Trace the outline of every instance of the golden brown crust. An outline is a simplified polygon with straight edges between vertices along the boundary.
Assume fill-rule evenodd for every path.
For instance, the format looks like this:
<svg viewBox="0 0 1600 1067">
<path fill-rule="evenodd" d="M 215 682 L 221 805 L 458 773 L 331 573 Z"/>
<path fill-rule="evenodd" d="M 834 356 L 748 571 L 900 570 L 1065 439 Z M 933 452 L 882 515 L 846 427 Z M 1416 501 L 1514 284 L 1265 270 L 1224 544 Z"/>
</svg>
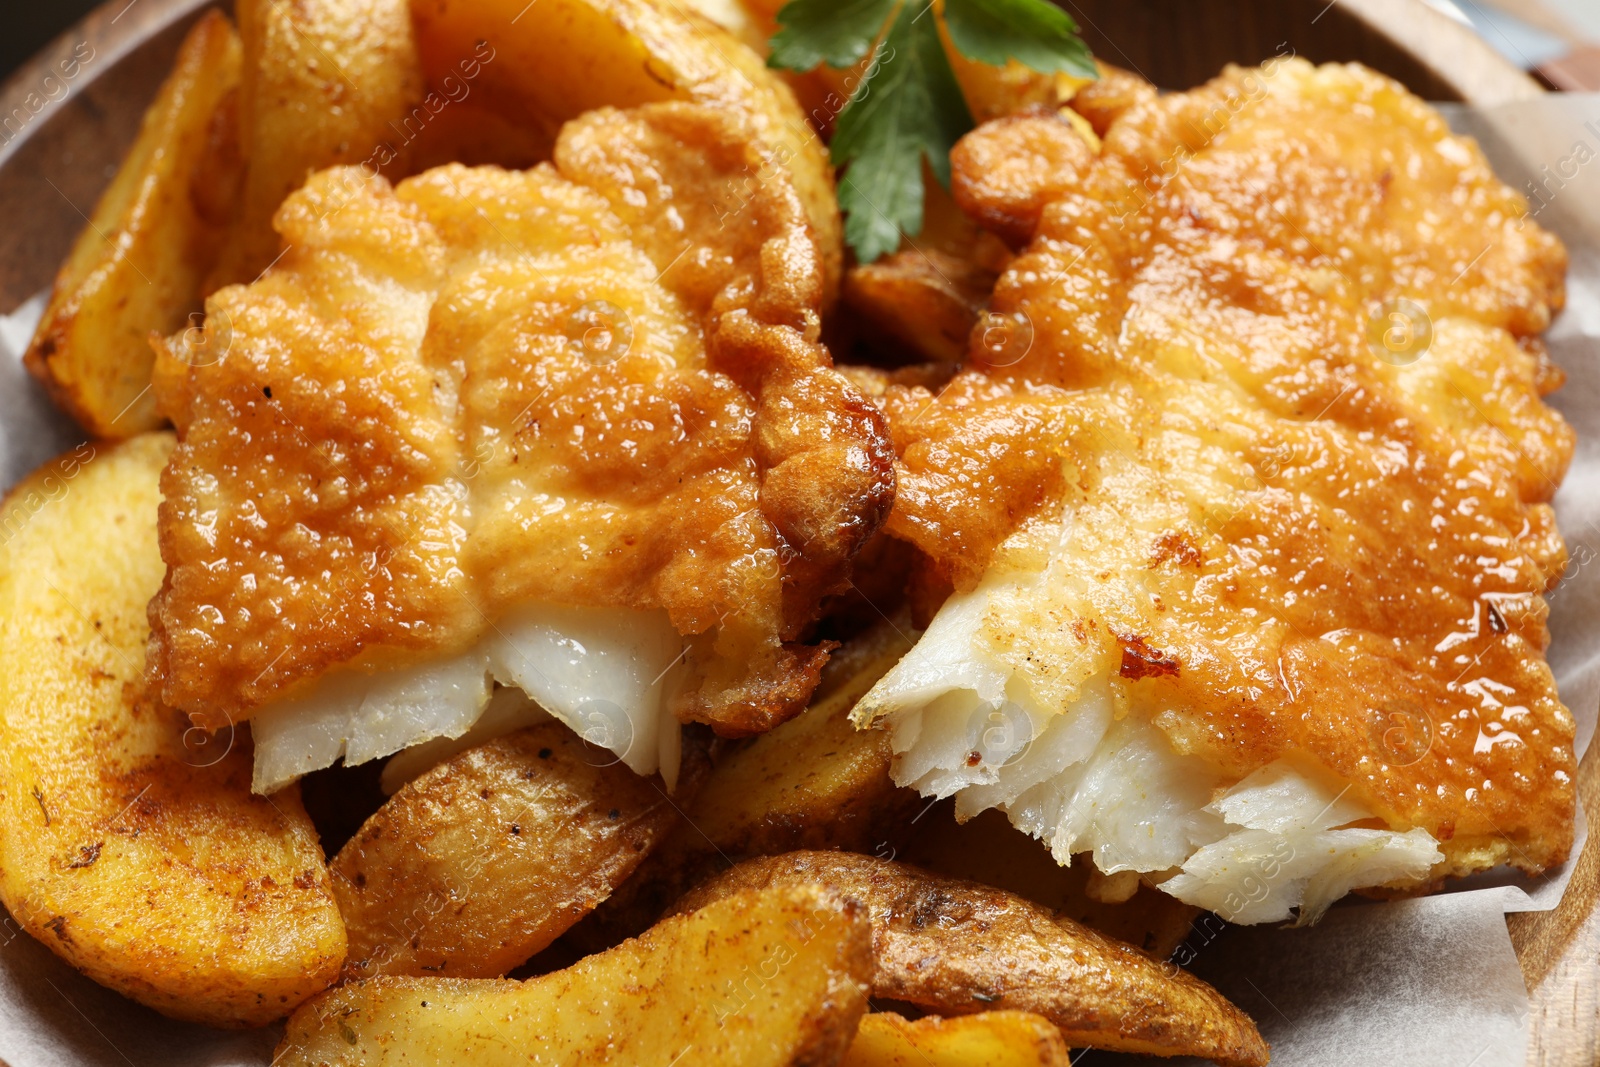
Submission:
<svg viewBox="0 0 1600 1067">
<path fill-rule="evenodd" d="M 1098 136 L 1104 137 L 1115 122 L 1135 106 L 1157 99 L 1158 94 L 1156 88 L 1139 75 L 1097 59 L 1098 79 L 1078 90 L 1068 102 L 1071 109 L 1085 118 Z"/>
<path fill-rule="evenodd" d="M 204 287 L 207 294 L 227 284 L 249 282 L 271 264 L 281 248 L 273 223 L 280 204 L 313 171 L 340 164 L 363 164 L 372 173 L 405 173 L 406 124 L 423 101 L 424 89 L 406 0 L 241 0 L 235 5 L 244 52 L 244 71 L 239 102 L 239 130 L 245 167 L 237 212 L 221 255 Z"/>
<path fill-rule="evenodd" d="M 1003 1009 L 1032 1012 L 1054 1021 L 1070 1044 L 1209 1058 L 1221 1064 L 1264 1065 L 1269 1050 L 1252 1021 L 1214 989 L 1194 977 L 1010 893 L 977 883 L 947 878 L 882 859 L 840 852 L 797 852 L 745 862 L 691 891 L 673 909 L 674 915 L 690 913 L 731 894 L 791 885 L 819 884 L 864 904 L 871 918 L 874 967 L 872 994 L 951 1016 Z"/>
<path fill-rule="evenodd" d="M 639 777 L 605 750 L 587 744 L 562 723 L 550 722 L 511 734 L 459 754 L 406 784 L 375 813 L 329 864 L 349 939 L 346 978 L 383 974 L 453 977 L 499 977 L 540 951 L 613 892 L 678 822 L 678 810 L 658 780 Z M 704 777 L 705 755 L 692 747 L 686 754 L 690 778 Z"/>
<path fill-rule="evenodd" d="M 831 304 L 838 288 L 842 262 L 842 229 L 826 145 L 807 123 L 798 101 L 779 73 L 766 67 L 758 54 L 689 5 L 669 0 L 547 0 L 532 8 L 523 0 L 482 0 L 469 4 L 447 0 L 413 0 L 411 7 L 425 71 L 435 84 L 452 74 L 464 56 L 484 56 L 477 88 L 485 107 L 511 119 L 516 127 L 556 131 L 560 124 L 609 106 L 628 108 L 668 101 L 690 102 L 741 115 L 752 130 L 766 167 L 785 171 L 801 202 L 822 263 L 824 304 Z"/>
<path fill-rule="evenodd" d="M 87 443 L 20 482 L 0 507 L 0 897 L 19 926 L 97 982 L 172 1017 L 223 1027 L 265 1026 L 337 979 L 347 940 L 315 829 L 294 786 L 265 798 L 251 792 L 251 747 L 245 731 L 207 738 L 190 729 L 184 717 L 150 698 L 142 683 L 139 655 L 147 631 L 144 608 L 162 573 L 154 530 L 158 477 L 173 444 L 170 434 L 153 432 L 118 443 Z"/>
<path fill-rule="evenodd" d="M 156 97 L 145 114 L 138 135 L 55 278 L 51 296 L 24 357 L 24 364 L 55 401 L 92 436 L 121 439 L 163 425 L 148 389 L 154 356 L 147 339 L 152 332 L 167 333 L 184 325 L 199 308 L 203 279 L 220 254 L 236 198 L 241 167 L 234 121 L 241 63 L 239 38 L 222 12 L 210 9 L 189 30 Z"/>
<path fill-rule="evenodd" d="M 978 222 L 1014 246 L 1024 245 L 1032 238 L 1044 206 L 1074 187 L 1094 161 L 1094 151 L 1068 121 L 1051 109 L 1038 109 L 988 122 L 979 133 L 962 138 L 951 152 L 952 192 L 958 205 Z"/>
<path fill-rule="evenodd" d="M 885 519 L 893 497 L 893 456 L 882 414 L 831 369 L 831 357 L 819 343 L 822 276 L 803 204 L 792 184 L 782 181 L 736 113 L 669 104 L 625 112 L 605 109 L 568 124 L 557 143 L 556 160 L 563 173 L 600 191 L 659 266 L 664 283 L 710 321 L 707 344 L 711 363 L 757 399 L 756 457 L 762 469 L 761 507 L 779 532 L 786 569 L 784 636 L 792 641 L 815 616 L 820 599 L 847 589 L 847 563 Z"/>
<path fill-rule="evenodd" d="M 1180 751 L 1203 755 L 1233 780 L 1289 752 L 1305 752 L 1353 784 L 1353 794 L 1395 829 L 1422 826 L 1442 842 L 1445 874 L 1506 862 L 1537 872 L 1564 859 L 1572 836 L 1573 725 L 1542 656 L 1548 640 L 1542 597 L 1566 559 L 1548 504 L 1574 447 L 1571 429 L 1538 398 L 1553 384 L 1533 336 L 1561 305 L 1564 249 L 1524 215 L 1525 201 L 1495 178 L 1478 149 L 1397 85 L 1364 69 L 1285 62 L 1255 72 L 1233 68 L 1207 87 L 1135 106 L 1108 128 L 1101 156 L 1068 187 L 1042 169 L 1030 181 L 1046 200 L 1034 242 L 999 280 L 992 308 L 1027 326 L 1002 360 L 975 342 L 966 371 L 939 394 L 891 386 L 884 395 L 902 464 L 890 531 L 915 543 L 964 589 L 973 586 L 1009 532 L 1067 516 L 1062 573 L 1084 576 L 1071 608 L 1036 619 L 1036 640 L 1115 676 L 1130 635 L 1171 667 L 1128 681 Z M 1026 173 L 1001 189 L 958 175 L 958 192 L 1004 226 L 1033 195 Z M 977 130 L 959 154 L 982 159 L 1014 143 L 1018 121 L 1065 138 L 1070 132 L 1026 118 Z M 1431 333 L 1431 345 L 1384 349 L 1393 336 L 1395 307 Z"/>
<path fill-rule="evenodd" d="M 839 1063 L 866 1008 L 865 982 L 871 971 L 871 931 L 862 907 L 814 885 L 729 898 L 696 915 L 663 922 L 636 939 L 526 982 L 385 976 L 344 985 L 304 1007 L 291 1018 L 273 1061 L 286 1067 L 370 1066 L 439 1062 L 480 1063 L 525 1056 L 530 1049 L 549 1062 L 626 1065 L 679 1060 L 758 1067 L 824 1066 Z"/>
<path fill-rule="evenodd" d="M 671 103 L 590 115 L 562 133 L 555 169 L 438 168 L 393 189 L 352 169 L 324 172 L 288 200 L 278 218 L 290 251 L 262 281 L 213 297 L 206 333 L 226 355 L 185 365 L 181 338 L 169 340 L 156 388 L 182 439 L 164 483 L 162 534 L 169 579 L 152 606 L 151 671 L 172 704 L 211 719 L 248 717 L 258 705 L 342 662 L 381 668 L 405 653 L 449 653 L 465 646 L 509 607 L 529 601 L 666 609 L 689 643 L 690 683 L 678 699 L 678 714 L 735 735 L 759 732 L 803 708 L 826 653 L 795 643 L 825 597 L 847 586 L 849 559 L 884 519 L 893 490 L 892 453 L 879 411 L 848 386 L 816 340 L 821 271 L 800 203 L 779 170 L 764 171 L 741 118 L 697 105 Z M 731 203 L 738 214 L 719 227 L 705 213 Z"/>
</svg>

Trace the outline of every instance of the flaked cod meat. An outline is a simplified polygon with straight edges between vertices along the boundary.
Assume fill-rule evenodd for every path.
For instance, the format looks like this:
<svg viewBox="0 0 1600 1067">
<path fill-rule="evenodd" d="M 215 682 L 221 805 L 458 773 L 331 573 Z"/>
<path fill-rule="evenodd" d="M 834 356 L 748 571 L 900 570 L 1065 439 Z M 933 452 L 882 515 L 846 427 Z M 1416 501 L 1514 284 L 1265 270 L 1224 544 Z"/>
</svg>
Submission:
<svg viewBox="0 0 1600 1067">
<path fill-rule="evenodd" d="M 1253 70 L 1235 68 L 1191 93 L 1133 96 L 1095 146 L 1055 113 L 1021 114 L 984 125 L 955 150 L 955 196 L 972 216 L 1023 250 L 1002 276 L 960 373 L 941 390 L 892 384 L 881 391 L 899 457 L 897 498 L 886 529 L 919 548 L 954 589 L 914 649 L 856 708 L 858 722 L 892 730 L 896 781 L 955 801 L 962 818 L 992 806 L 1047 843 L 1060 863 L 1088 851 L 1101 872 L 1138 872 L 1177 897 L 1243 923 L 1315 917 L 1352 888 L 1415 889 L 1502 863 L 1539 873 L 1565 860 L 1573 837 L 1574 726 L 1545 661 L 1547 592 L 1567 560 L 1549 503 L 1570 461 L 1573 433 L 1541 399 L 1562 381 L 1538 339 L 1563 301 L 1564 249 L 1529 219 L 1523 198 L 1495 178 L 1476 145 L 1395 83 L 1363 68 L 1284 60 Z"/>
</svg>

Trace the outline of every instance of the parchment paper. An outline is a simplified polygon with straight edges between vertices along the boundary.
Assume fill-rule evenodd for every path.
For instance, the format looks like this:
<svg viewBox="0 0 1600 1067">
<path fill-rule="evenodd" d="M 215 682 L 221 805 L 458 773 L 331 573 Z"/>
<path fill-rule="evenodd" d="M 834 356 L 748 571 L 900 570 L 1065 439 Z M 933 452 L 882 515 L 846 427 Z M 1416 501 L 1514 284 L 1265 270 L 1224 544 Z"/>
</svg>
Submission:
<svg viewBox="0 0 1600 1067">
<path fill-rule="evenodd" d="M 1273 1063 L 1282 1067 L 1324 1067 L 1345 1064 L 1439 1067 L 1524 1067 L 1527 1042 L 1527 996 L 1504 921 L 1505 912 L 1554 908 L 1571 875 L 1572 863 L 1535 881 L 1491 872 L 1434 897 L 1390 903 L 1350 901 L 1310 929 L 1230 928 L 1212 917 L 1196 925 L 1186 942 L 1195 972 L 1218 986 L 1256 1019 L 1273 1047 Z M 1569 377 L 1552 401 L 1579 432 L 1579 448 L 1555 506 L 1573 563 L 1550 599 L 1553 642 L 1549 655 L 1564 700 L 1577 717 L 1580 754 L 1593 736 L 1600 700 L 1600 94 L 1554 96 L 1487 110 L 1446 107 L 1453 126 L 1478 138 L 1502 179 L 1536 195 L 1537 221 L 1562 236 L 1572 254 L 1567 308 L 1547 337 L 1552 354 Z M 84 979 L 0 913 L 0 1060 L 11 1067 L 262 1067 L 269 1061 L 277 1030 L 232 1033 L 172 1022 Z M 9 487 L 35 466 L 78 442 L 80 434 L 57 414 L 18 363 L 42 306 L 42 296 L 0 320 L 0 482 Z M 1078 1063 L 1131 1066 L 1137 1058 L 1095 1053 Z M 1580 811 L 1579 846 L 1587 831 Z"/>
</svg>

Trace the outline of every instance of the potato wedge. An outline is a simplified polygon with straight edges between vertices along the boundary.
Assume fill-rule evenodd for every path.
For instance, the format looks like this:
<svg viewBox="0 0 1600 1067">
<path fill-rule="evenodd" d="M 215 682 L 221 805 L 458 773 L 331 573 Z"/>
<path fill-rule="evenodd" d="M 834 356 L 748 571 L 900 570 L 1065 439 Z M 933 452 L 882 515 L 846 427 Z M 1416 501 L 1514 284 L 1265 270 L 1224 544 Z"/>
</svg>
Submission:
<svg viewBox="0 0 1600 1067">
<path fill-rule="evenodd" d="M 584 945 L 594 949 L 647 929 L 686 889 L 739 858 L 810 848 L 875 849 L 925 803 L 913 791 L 896 787 L 888 776 L 891 757 L 886 733 L 856 730 L 847 717 L 857 701 L 910 648 L 910 640 L 890 624 L 864 635 L 840 654 L 857 665 L 805 711 L 722 759 L 687 809 L 685 818 L 582 933 Z"/>
<path fill-rule="evenodd" d="M 169 434 L 149 434 L 112 446 L 87 445 L 22 482 L 0 509 L 0 897 L 29 933 L 95 980 L 171 1016 L 222 1026 L 260 1025 L 280 1017 L 338 976 L 346 939 L 318 842 L 294 787 L 267 798 L 250 793 L 251 757 L 247 736 L 208 738 L 141 694 L 147 603 L 165 573 L 155 538 L 159 475 L 173 443 Z"/>
<path fill-rule="evenodd" d="M 1094 84 L 1092 80 L 1061 72 L 1051 74 L 1039 73 L 1014 60 L 998 66 L 969 59 L 954 47 L 941 19 L 940 28 L 945 50 L 974 120 L 978 124 L 1031 108 L 1059 106 L 1069 100 L 1086 86 Z"/>
<path fill-rule="evenodd" d="M 176 332 L 201 305 L 201 284 L 218 257 L 239 180 L 232 97 L 240 81 L 240 43 L 229 21 L 214 9 L 201 17 L 183 41 L 172 69 L 144 117 L 140 132 L 57 275 L 51 298 L 24 358 L 27 366 L 60 405 L 94 437 L 124 438 L 161 425 L 149 387 L 154 355 L 148 336 Z"/>
<path fill-rule="evenodd" d="M 693 851 L 745 856 L 812 848 L 870 849 L 883 840 L 886 827 L 923 805 L 914 791 L 896 787 L 888 775 L 892 755 L 885 732 L 855 730 L 848 714 L 860 698 L 910 649 L 910 638 L 890 625 L 866 637 L 874 653 L 859 669 L 797 717 L 760 736 L 720 762 L 688 810 L 688 825 L 673 836 L 679 847 Z"/>
<path fill-rule="evenodd" d="M 813 885 L 731 895 L 700 912 L 661 923 L 641 937 L 561 970 L 526 982 L 382 977 L 347 985 L 305 1005 L 291 1019 L 273 1062 L 277 1067 L 446 1063 L 466 1067 L 495 1067 L 532 1062 L 598 1064 L 734 1064 L 749 1067 L 836 1063 L 849 1044 L 865 1006 L 865 984 L 871 973 L 870 932 L 863 909 Z"/>
<path fill-rule="evenodd" d="M 271 219 L 287 194 L 300 187 L 311 172 L 340 164 L 362 164 L 374 172 L 394 173 L 405 170 L 405 120 L 423 99 L 423 87 L 406 0 L 237 0 L 236 9 L 244 51 L 239 134 L 247 163 L 239 210 L 220 260 L 207 282 L 207 293 L 230 283 L 250 282 L 278 256 L 281 247 Z"/>
<path fill-rule="evenodd" d="M 348 976 L 390 975 L 499 977 L 540 951 L 607 897 L 678 822 L 678 812 L 658 780 L 642 779 L 605 750 L 588 745 L 564 724 L 551 720 L 457 754 L 403 786 L 342 849 L 331 865 L 336 895 L 350 935 Z"/>
<path fill-rule="evenodd" d="M 486 104 L 506 110 L 524 122 L 542 125 L 552 137 L 557 126 L 581 114 L 605 106 L 624 108 L 668 100 L 686 100 L 736 108 L 748 116 L 778 165 L 789 168 L 822 252 L 828 294 L 837 294 L 842 268 L 842 231 L 826 149 L 805 118 L 790 88 L 733 34 L 691 10 L 667 0 L 486 0 L 470 4 L 449 0 L 412 0 L 419 49 L 430 84 L 438 84 L 483 42 L 493 51 L 484 60 L 477 90 Z"/>
<path fill-rule="evenodd" d="M 1003 1009 L 1030 1011 L 1052 1020 L 1070 1045 L 1163 1055 L 1193 1055 L 1232 1065 L 1265 1065 L 1268 1048 L 1251 1020 L 1213 988 L 1190 975 L 1005 891 L 872 857 L 832 852 L 798 852 L 746 862 L 690 892 L 672 910 L 678 914 L 697 909 L 730 893 L 797 884 L 823 884 L 865 904 L 872 917 L 875 967 L 873 994 L 951 1015 Z"/>
<path fill-rule="evenodd" d="M 1064 868 L 1058 865 L 1043 844 L 1012 826 L 1005 813 L 990 808 L 961 825 L 955 821 L 952 802 L 944 802 L 919 819 L 915 835 L 898 858 L 938 874 L 967 879 L 1008 890 L 1112 938 L 1132 944 L 1158 959 L 1168 959 L 1184 940 L 1201 911 L 1135 878 L 1131 895 L 1108 894 L 1092 863 L 1086 859 Z"/>
<path fill-rule="evenodd" d="M 1070 1067 L 1070 1052 L 1057 1027 L 1043 1016 L 1017 1011 L 994 1011 L 950 1018 L 931 1016 L 912 1021 L 892 1012 L 872 1013 L 864 1016 L 849 1050 L 841 1067 Z"/>
<path fill-rule="evenodd" d="M 871 329 L 882 332 L 907 349 L 904 362 L 922 361 L 956 363 L 966 359 L 970 335 L 980 319 L 998 275 L 971 261 L 933 249 L 907 248 L 869 264 L 852 266 L 847 273 L 843 293 L 846 305 Z"/>
</svg>

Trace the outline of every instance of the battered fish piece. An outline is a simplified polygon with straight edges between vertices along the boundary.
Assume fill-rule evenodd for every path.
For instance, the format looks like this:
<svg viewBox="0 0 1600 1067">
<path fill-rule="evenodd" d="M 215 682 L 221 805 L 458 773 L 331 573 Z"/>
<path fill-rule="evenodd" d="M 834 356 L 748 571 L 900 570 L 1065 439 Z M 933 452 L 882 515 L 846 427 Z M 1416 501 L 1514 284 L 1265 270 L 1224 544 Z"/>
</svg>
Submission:
<svg viewBox="0 0 1600 1067">
<path fill-rule="evenodd" d="M 673 770 L 678 720 L 707 722 L 726 735 L 760 732 L 804 707 L 827 650 L 799 643 L 822 598 L 847 587 L 850 557 L 884 520 L 893 493 L 892 452 L 881 414 L 838 375 L 818 340 L 822 274 L 816 242 L 787 173 L 757 148 L 737 111 L 669 102 L 623 112 L 603 108 L 565 127 L 551 163 L 524 172 L 447 165 L 391 186 L 352 167 L 321 172 L 287 200 L 275 220 L 287 251 L 256 284 L 222 289 L 208 301 L 205 335 L 166 341 L 155 389 L 181 441 L 164 476 L 160 542 L 168 576 L 152 607 L 148 671 L 166 701 L 210 728 L 254 717 L 257 789 L 267 790 L 340 756 L 352 763 L 469 727 L 487 702 L 492 679 L 514 685 L 641 773 Z"/>
<path fill-rule="evenodd" d="M 1495 178 L 1477 147 L 1395 83 L 1363 68 L 1286 60 L 1161 98 L 1126 93 L 1095 156 L 1069 124 L 1048 113 L 1010 118 L 975 130 L 953 153 L 956 198 L 979 220 L 1027 247 L 1002 276 L 962 373 L 941 391 L 890 385 L 884 398 L 901 463 L 890 532 L 920 547 L 957 588 L 916 647 L 857 707 L 859 725 L 885 720 L 894 734 L 897 782 L 956 800 L 962 817 L 997 806 L 1066 862 L 1088 850 L 1101 872 L 1141 871 L 1173 895 L 1237 921 L 1311 920 L 1353 887 L 1416 887 L 1504 863 L 1534 874 L 1564 861 L 1573 837 L 1573 725 L 1545 662 L 1547 592 L 1567 560 L 1549 503 L 1573 453 L 1572 431 L 1541 399 L 1562 381 L 1537 338 L 1563 301 L 1564 249 L 1529 219 L 1523 198 Z"/>
</svg>

